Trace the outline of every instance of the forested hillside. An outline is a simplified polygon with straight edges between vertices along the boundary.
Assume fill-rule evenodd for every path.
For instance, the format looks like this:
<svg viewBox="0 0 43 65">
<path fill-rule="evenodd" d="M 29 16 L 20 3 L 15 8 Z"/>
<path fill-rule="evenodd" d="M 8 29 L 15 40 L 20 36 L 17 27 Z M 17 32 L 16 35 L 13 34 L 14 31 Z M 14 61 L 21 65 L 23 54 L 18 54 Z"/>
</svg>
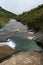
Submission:
<svg viewBox="0 0 43 65">
<path fill-rule="evenodd" d="M 15 18 L 16 14 L 10 12 L 6 10 L 1 7 L 0 8 L 0 28 L 6 24 L 4 23 L 7 23 L 10 19 L 11 18 Z"/>
<path fill-rule="evenodd" d="M 17 20 L 23 22 L 21 23 L 25 24 L 30 28 L 32 28 L 36 30 L 37 31 L 43 31 L 43 4 L 41 5 L 39 5 L 39 6 L 35 8 L 30 11 L 26 12 L 23 12 L 23 14 L 17 16 L 16 18 Z"/>
<path fill-rule="evenodd" d="M 21 14 L 17 15 L 6 10 L 0 7 L 0 19 L 1 21 L 1 19 L 4 20 L 5 23 L 6 19 L 9 20 L 11 18 L 15 19 L 20 22 L 21 22 L 26 25 L 29 27 L 27 28 L 32 28 L 36 30 L 37 31 L 43 31 L 43 4 L 41 5 L 39 5 L 39 6 L 35 8 L 30 10 L 31 11 L 25 12 L 24 12 Z M 0 23 L 0 27 L 2 27 L 2 23 L 4 23 L 0 21 Z"/>
<path fill-rule="evenodd" d="M 3 18 L 3 17 L 6 18 L 13 18 L 17 15 L 13 13 L 6 10 L 1 7 L 0 8 L 0 17 Z"/>
</svg>

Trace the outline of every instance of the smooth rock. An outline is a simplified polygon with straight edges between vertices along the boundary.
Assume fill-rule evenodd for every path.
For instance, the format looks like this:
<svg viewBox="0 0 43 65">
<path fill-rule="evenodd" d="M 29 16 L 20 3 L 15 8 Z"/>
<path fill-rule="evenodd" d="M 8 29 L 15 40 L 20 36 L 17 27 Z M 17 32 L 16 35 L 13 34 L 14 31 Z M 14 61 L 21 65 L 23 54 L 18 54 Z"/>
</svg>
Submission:
<svg viewBox="0 0 43 65">
<path fill-rule="evenodd" d="M 14 55 L 9 59 L 1 63 L 0 64 L 1 65 L 43 65 L 43 52 L 33 52 L 29 51 L 31 52 L 20 52 Z"/>
</svg>

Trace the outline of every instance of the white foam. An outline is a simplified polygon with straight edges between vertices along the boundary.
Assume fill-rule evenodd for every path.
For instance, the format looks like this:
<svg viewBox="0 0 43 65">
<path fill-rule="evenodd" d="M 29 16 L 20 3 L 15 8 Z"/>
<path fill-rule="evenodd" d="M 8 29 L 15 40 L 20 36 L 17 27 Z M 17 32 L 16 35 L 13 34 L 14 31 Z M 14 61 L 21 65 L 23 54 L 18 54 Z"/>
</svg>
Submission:
<svg viewBox="0 0 43 65">
<path fill-rule="evenodd" d="M 0 42 L 0 46 L 2 46 L 7 45 L 13 49 L 15 49 L 16 45 L 14 42 L 9 39 L 8 38 L 7 42 Z"/>
</svg>

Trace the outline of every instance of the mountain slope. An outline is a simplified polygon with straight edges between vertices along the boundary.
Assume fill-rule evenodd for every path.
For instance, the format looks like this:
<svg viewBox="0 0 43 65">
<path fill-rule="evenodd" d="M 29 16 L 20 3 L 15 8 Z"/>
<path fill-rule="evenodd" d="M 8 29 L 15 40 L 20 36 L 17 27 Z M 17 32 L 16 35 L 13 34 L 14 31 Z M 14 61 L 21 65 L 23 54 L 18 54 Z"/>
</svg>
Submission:
<svg viewBox="0 0 43 65">
<path fill-rule="evenodd" d="M 38 31 L 43 31 L 43 4 L 41 5 L 40 5 L 37 7 L 31 10 L 32 11 L 25 12 L 22 14 L 17 16 L 16 18 L 17 20 L 22 22 L 22 23 L 27 25 L 28 27 L 36 29 Z"/>
<path fill-rule="evenodd" d="M 41 5 L 39 5 L 39 6 L 35 8 L 30 11 L 26 12 L 23 12 L 23 14 L 17 15 L 6 10 L 0 7 L 0 18 L 13 18 L 19 21 L 28 26 L 28 28 L 32 28 L 37 31 L 42 31 L 43 33 L 43 4 Z M 3 21 L 0 25 L 1 28 L 2 26 Z M 5 20 L 4 19 L 4 21 L 5 21 Z"/>
<path fill-rule="evenodd" d="M 16 14 L 10 12 L 6 10 L 1 7 L 0 8 L 0 27 L 1 29 L 3 25 L 4 26 L 10 19 L 11 18 L 15 18 Z"/>
<path fill-rule="evenodd" d="M 13 13 L 6 10 L 1 7 L 0 8 L 0 18 L 4 18 L 2 17 L 7 18 L 15 18 L 13 17 L 17 15 Z"/>
</svg>

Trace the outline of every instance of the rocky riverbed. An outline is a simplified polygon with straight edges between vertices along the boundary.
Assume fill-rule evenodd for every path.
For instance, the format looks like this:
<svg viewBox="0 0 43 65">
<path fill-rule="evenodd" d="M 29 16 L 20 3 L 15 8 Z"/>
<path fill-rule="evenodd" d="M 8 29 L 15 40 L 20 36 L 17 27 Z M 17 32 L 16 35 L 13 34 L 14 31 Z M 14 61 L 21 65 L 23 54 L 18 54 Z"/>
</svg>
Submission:
<svg viewBox="0 0 43 65">
<path fill-rule="evenodd" d="M 18 52 L 17 50 L 13 50 L 13 49 L 7 46 L 0 46 L 0 62 L 2 62 L 2 63 L 0 63 L 0 65 L 43 65 L 43 51 L 42 52 L 40 51 L 40 52 L 35 52 L 35 51 L 31 52 L 30 50 L 29 52 L 24 52 L 22 51 L 22 52 Z M 43 48 L 43 33 L 38 32 L 38 33 L 34 33 L 33 31 L 27 31 L 27 27 L 26 28 L 24 27 L 24 25 L 23 26 L 20 24 L 20 26 L 15 25 L 19 23 L 16 23 L 16 21 L 15 20 L 11 20 L 9 23 L 9 24 L 7 24 L 3 27 L 3 29 L 1 29 L 1 31 L 0 31 L 0 42 L 4 43 L 4 42 L 7 42 L 8 39 L 10 39 L 12 37 L 12 39 L 14 38 L 15 39 L 17 40 L 16 43 L 17 43 L 18 40 L 18 43 L 22 43 L 21 41 L 23 40 L 24 41 L 23 43 L 24 44 L 25 41 L 24 41 L 24 39 L 26 40 L 27 39 L 29 41 L 30 38 L 30 42 L 32 40 L 38 43 L 36 45 L 33 44 L 33 46 L 31 48 L 33 47 L 37 49 L 36 46 L 38 44 L 38 46 L 40 46 L 41 47 L 41 50 Z M 27 49 L 27 47 L 25 45 L 24 46 L 22 45 L 23 49 L 26 48 Z M 30 44 L 29 48 L 32 45 Z M 14 26 L 18 28 L 14 28 Z M 13 24 L 15 22 L 16 24 Z M 20 38 L 21 38 L 21 41 L 20 41 Z M 22 27 L 20 27 L 21 25 Z M 15 54 L 16 52 L 17 54 Z M 19 39 L 19 42 L 18 39 Z M 13 23 L 12 22 L 13 21 Z M 6 27 L 6 26 L 8 26 Z M 9 26 L 11 26 L 9 27 Z M 21 28 L 23 28 L 21 29 Z M 23 38 L 25 38 L 23 39 Z M 28 46 L 28 45 L 26 44 Z M 22 48 L 20 47 L 20 48 Z M 12 26 L 13 26 L 13 27 Z M 19 29 L 18 29 L 19 28 Z M 24 28 L 25 28 L 25 29 Z M 22 29 L 23 29 L 23 30 Z M 17 38 L 16 38 L 17 37 Z M 14 40 L 13 41 L 14 41 Z M 20 44 L 21 45 L 21 44 Z M 17 52 L 18 52 L 18 53 Z M 3 62 L 2 61 L 3 61 Z"/>
<path fill-rule="evenodd" d="M 30 39 L 31 40 L 35 40 L 33 41 L 37 42 L 37 44 L 43 48 L 43 32 L 36 32 L 32 30 L 28 30 L 27 26 L 26 26 L 19 22 L 14 19 L 10 19 L 10 21 L 3 27 L 2 28 L 0 32 L 0 41 L 5 41 L 11 36 L 18 36 L 24 38 Z"/>
<path fill-rule="evenodd" d="M 6 40 L 13 36 L 15 37 L 18 36 L 16 37 L 20 37 L 30 40 L 28 39 L 35 41 L 39 46 L 43 48 L 43 33 L 37 32 L 38 33 L 30 32 L 23 32 L 11 31 L 3 30 L 5 31 L 0 31 L 0 42 L 3 42 L 8 41 Z"/>
</svg>

